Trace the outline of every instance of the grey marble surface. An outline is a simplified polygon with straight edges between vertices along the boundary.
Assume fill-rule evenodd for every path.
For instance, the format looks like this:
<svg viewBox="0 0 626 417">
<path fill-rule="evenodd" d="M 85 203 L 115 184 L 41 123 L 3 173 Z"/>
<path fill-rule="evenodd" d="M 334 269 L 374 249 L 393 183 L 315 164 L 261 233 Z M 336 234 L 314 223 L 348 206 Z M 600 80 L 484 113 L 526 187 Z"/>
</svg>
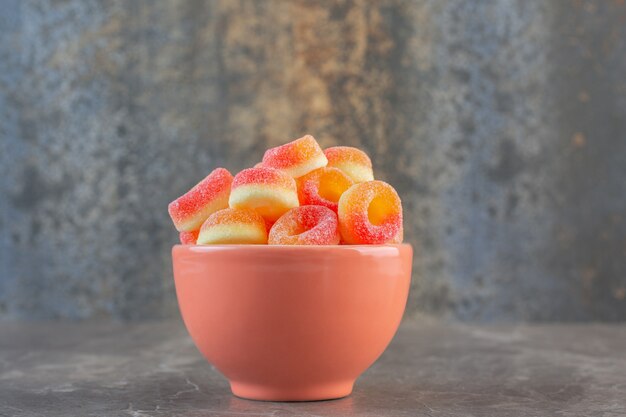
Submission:
<svg viewBox="0 0 626 417">
<path fill-rule="evenodd" d="M 390 182 L 402 196 L 405 213 L 405 239 L 416 246 L 413 283 L 407 309 L 408 315 L 428 314 L 467 321 L 617 321 L 626 319 L 626 29 L 625 1 L 566 0 L 540 1 L 517 0 L 249 1 L 0 0 L 0 316 L 13 319 L 88 318 L 155 319 L 178 315 L 171 277 L 170 247 L 177 239 L 165 206 L 218 165 L 237 171 L 258 162 L 264 149 L 310 132 L 324 147 L 340 144 L 362 147 L 372 157 L 377 178 Z"/>
<path fill-rule="evenodd" d="M 392 344 L 379 361 L 358 380 L 352 395 L 340 400 L 306 403 L 276 403 L 249 401 L 233 397 L 224 378 L 200 356 L 180 321 L 126 325 L 107 323 L 34 323 L 0 322 L 0 416 L 248 416 L 573 416 L 626 416 L 626 325 L 551 325 L 477 326 L 442 324 L 438 322 L 404 322 Z"/>
</svg>

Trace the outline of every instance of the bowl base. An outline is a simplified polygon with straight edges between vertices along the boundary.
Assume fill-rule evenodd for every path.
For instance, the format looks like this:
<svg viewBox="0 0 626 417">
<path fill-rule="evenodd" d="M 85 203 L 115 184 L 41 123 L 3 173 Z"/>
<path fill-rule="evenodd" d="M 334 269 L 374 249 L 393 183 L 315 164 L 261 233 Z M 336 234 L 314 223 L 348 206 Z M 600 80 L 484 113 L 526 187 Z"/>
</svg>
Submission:
<svg viewBox="0 0 626 417">
<path fill-rule="evenodd" d="M 236 396 L 245 399 L 265 401 L 278 401 L 282 402 L 293 401 L 317 401 L 343 398 L 351 394 L 353 387 L 354 381 L 329 382 L 299 387 L 287 386 L 281 387 L 230 381 L 231 392 Z"/>
</svg>

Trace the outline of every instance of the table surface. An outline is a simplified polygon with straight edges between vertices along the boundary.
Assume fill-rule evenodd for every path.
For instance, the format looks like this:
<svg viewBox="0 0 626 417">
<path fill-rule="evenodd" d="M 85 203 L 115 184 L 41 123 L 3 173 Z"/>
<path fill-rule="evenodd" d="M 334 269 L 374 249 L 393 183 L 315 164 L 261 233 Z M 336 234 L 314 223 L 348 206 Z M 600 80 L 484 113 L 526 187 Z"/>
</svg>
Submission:
<svg viewBox="0 0 626 417">
<path fill-rule="evenodd" d="M 425 321 L 404 323 L 387 351 L 358 381 L 351 396 L 339 400 L 303 403 L 275 403 L 244 400 L 231 396 L 226 380 L 200 356 L 179 320 L 155 323 L 128 324 L 110 323 L 30 323 L 0 322 L 0 416 L 331 416 L 548 416 L 609 416 L 626 415 L 626 325 L 537 325 L 473 326 Z"/>
</svg>

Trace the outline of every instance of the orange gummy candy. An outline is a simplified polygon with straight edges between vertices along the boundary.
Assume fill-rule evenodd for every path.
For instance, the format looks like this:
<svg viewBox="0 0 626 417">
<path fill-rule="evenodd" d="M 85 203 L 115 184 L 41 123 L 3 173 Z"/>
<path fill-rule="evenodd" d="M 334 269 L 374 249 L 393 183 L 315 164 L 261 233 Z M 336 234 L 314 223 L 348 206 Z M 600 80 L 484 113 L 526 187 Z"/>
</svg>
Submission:
<svg viewBox="0 0 626 417">
<path fill-rule="evenodd" d="M 372 244 L 401 243 L 402 237 L 402 208 L 400 199 L 393 187 L 382 181 L 369 181 L 356 184 L 343 193 L 338 204 L 338 213 L 341 236 L 343 241 L 348 244 Z"/>
<path fill-rule="evenodd" d="M 175 225 L 176 229 L 180 232 L 190 232 L 198 230 L 204 221 L 213 213 L 224 208 L 228 207 L 228 201 L 233 177 L 228 170 L 221 168 L 217 168 L 190 190 L 180 197 L 172 202 L 168 206 L 168 211 Z"/>
<path fill-rule="evenodd" d="M 333 167 L 341 169 L 345 173 L 356 183 L 374 180 L 372 165 L 371 161 L 367 154 L 359 149 L 352 147 L 342 146 L 326 148 L 324 152 L 328 160 L 328 167 Z"/>
<path fill-rule="evenodd" d="M 313 205 L 308 205 L 291 209 L 280 218 L 277 221 L 270 230 L 268 243 L 271 245 L 335 245 L 339 244 L 340 238 L 338 227 L 337 215 L 333 211 L 326 207 Z"/>
<path fill-rule="evenodd" d="M 227 208 L 214 213 L 205 221 L 200 230 L 197 242 L 198 245 L 207 244 L 263 244 L 267 243 L 267 233 L 265 221 L 258 213 L 253 210 L 247 209 L 239 209 Z"/>
<path fill-rule="evenodd" d="M 327 158 L 317 142 L 310 134 L 283 145 L 269 149 L 265 153 L 262 162 L 263 166 L 277 169 L 285 172 L 295 178 L 300 177 L 316 169 L 327 165 Z"/>
<path fill-rule="evenodd" d="M 275 169 L 264 167 L 246 169 L 237 174 L 234 178 L 232 183 L 229 204 L 231 208 L 241 208 L 254 209 L 264 218 L 270 222 L 277 220 L 281 215 L 290 209 L 299 205 L 296 183 L 294 179 L 284 172 Z"/>
<path fill-rule="evenodd" d="M 354 183 L 344 172 L 336 168 L 323 167 L 313 171 L 298 179 L 298 194 L 300 205 L 319 205 L 327 207 L 337 213 L 339 198 L 347 189 L 351 187 Z"/>
</svg>

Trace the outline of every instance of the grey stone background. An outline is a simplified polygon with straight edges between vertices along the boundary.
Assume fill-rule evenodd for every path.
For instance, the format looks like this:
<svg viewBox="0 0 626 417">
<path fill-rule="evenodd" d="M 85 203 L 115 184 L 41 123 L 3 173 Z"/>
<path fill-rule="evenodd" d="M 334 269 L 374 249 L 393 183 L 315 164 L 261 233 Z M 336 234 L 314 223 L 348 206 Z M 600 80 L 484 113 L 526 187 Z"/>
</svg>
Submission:
<svg viewBox="0 0 626 417">
<path fill-rule="evenodd" d="M 171 274 L 170 247 L 177 239 L 165 206 L 217 165 L 236 171 L 259 161 L 263 150 L 310 132 L 326 147 L 338 143 L 363 147 L 372 156 L 378 177 L 394 184 L 404 200 L 406 239 L 416 247 L 413 284 L 407 316 L 431 315 L 470 321 L 626 320 L 626 4 L 622 1 L 339 1 L 34 1 L 0 0 L 0 318 L 158 318 L 178 315 Z"/>
</svg>

